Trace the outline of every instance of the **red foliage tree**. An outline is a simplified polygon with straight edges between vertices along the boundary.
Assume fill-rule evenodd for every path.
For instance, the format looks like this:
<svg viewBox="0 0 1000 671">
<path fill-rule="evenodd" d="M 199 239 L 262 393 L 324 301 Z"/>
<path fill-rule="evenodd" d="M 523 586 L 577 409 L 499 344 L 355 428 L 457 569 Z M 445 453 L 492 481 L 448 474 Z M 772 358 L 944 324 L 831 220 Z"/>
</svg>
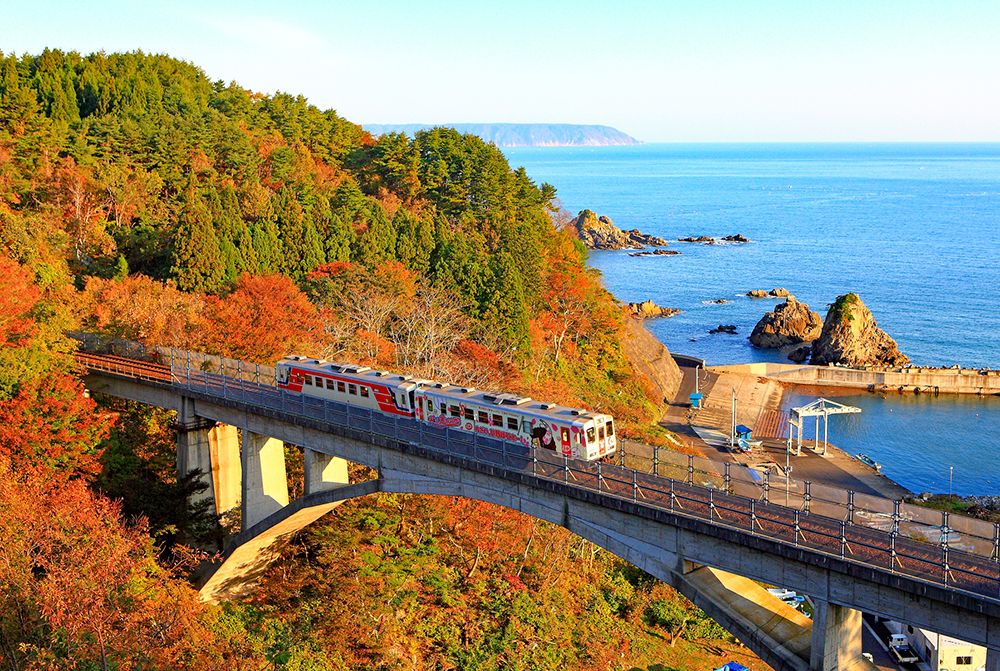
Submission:
<svg viewBox="0 0 1000 671">
<path fill-rule="evenodd" d="M 0 663 L 4 668 L 39 669 L 218 669 L 228 646 L 208 629 L 196 593 L 188 585 L 156 565 L 153 544 L 142 525 L 128 527 L 122 524 L 118 505 L 91 492 L 83 482 L 75 481 L 56 488 L 41 479 L 14 477 L 1 461 L 0 466 L 0 565 L 0 639 L 9 645 L 0 645 Z"/>
<path fill-rule="evenodd" d="M 83 385 L 77 379 L 61 374 L 53 373 L 26 381 L 11 400 L 0 401 L 0 461 L 7 461 L 15 473 L 37 475 L 54 486 L 77 476 L 93 477 L 100 469 L 98 443 L 107 436 L 114 419 L 113 415 L 97 411 L 95 402 L 84 395 Z"/>
<path fill-rule="evenodd" d="M 258 276 L 242 275 L 232 293 L 221 299 L 209 298 L 208 311 L 210 323 L 205 338 L 205 346 L 215 353 L 230 357 L 262 362 L 272 362 L 292 352 L 307 352 L 319 350 L 323 339 L 323 322 L 317 309 L 289 278 L 278 275 Z"/>
<path fill-rule="evenodd" d="M 33 336 L 36 331 L 34 320 L 30 317 L 30 313 L 40 298 L 40 292 L 27 268 L 23 267 L 8 257 L 0 254 L 0 347 L 17 347 L 22 345 Z"/>
</svg>

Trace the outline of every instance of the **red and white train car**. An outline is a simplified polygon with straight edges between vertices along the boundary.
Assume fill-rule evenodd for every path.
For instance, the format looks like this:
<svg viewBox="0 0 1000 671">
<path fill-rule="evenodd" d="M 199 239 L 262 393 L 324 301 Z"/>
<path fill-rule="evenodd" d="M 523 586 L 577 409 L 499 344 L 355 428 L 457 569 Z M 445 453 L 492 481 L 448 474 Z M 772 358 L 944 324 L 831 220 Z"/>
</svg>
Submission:
<svg viewBox="0 0 1000 671">
<path fill-rule="evenodd" d="M 340 364 L 299 356 L 289 356 L 276 364 L 276 385 L 289 391 L 337 401 L 391 415 L 409 417 L 430 425 L 474 433 L 526 446 L 534 444 L 572 458 L 591 461 L 614 454 L 618 445 L 613 418 L 609 415 L 564 407 L 506 393 L 494 393 L 387 372 L 351 364 Z"/>
</svg>

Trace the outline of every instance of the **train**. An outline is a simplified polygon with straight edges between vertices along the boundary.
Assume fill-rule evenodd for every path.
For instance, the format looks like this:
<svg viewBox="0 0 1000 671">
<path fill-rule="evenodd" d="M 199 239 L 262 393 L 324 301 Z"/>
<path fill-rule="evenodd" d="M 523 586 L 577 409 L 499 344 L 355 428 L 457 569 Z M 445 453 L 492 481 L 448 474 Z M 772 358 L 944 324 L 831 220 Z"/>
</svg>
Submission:
<svg viewBox="0 0 1000 671">
<path fill-rule="evenodd" d="M 510 393 L 484 391 L 475 388 L 428 380 L 353 364 L 333 363 L 325 360 L 296 355 L 285 357 L 276 363 L 276 386 L 289 392 L 331 400 L 397 417 L 409 418 L 428 425 L 481 435 L 526 447 L 548 449 L 572 459 L 595 461 L 614 455 L 618 447 L 613 416 L 535 400 Z"/>
</svg>

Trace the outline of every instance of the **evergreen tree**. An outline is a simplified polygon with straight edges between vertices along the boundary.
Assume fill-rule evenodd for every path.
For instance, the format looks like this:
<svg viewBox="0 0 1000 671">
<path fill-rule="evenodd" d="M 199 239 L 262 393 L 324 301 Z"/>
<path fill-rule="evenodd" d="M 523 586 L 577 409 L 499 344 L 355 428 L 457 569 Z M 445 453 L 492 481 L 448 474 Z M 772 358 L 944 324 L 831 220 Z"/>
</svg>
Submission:
<svg viewBox="0 0 1000 671">
<path fill-rule="evenodd" d="M 191 187 L 181 217 L 175 239 L 175 248 L 172 272 L 180 289 L 210 292 L 217 291 L 222 285 L 225 270 L 220 248 L 220 243 L 213 226 L 209 209 Z"/>
<path fill-rule="evenodd" d="M 431 256 L 435 248 L 434 230 L 432 224 L 426 219 L 417 217 L 401 207 L 393 218 L 393 225 L 397 231 L 396 258 L 411 269 L 424 275 L 429 271 L 431 263 Z"/>
<path fill-rule="evenodd" d="M 394 259 L 397 238 L 396 231 L 381 205 L 374 203 L 368 207 L 368 224 L 367 229 L 358 239 L 355 257 L 360 262 L 372 267 L 384 261 Z"/>
</svg>

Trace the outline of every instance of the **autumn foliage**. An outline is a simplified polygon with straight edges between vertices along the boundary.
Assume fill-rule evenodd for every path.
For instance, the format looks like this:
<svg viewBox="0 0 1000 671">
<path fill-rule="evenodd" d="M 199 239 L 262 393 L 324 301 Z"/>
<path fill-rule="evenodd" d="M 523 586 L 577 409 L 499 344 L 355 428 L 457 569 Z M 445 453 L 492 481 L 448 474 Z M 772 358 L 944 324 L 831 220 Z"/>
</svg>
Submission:
<svg viewBox="0 0 1000 671">
<path fill-rule="evenodd" d="M 253 361 L 270 363 L 290 353 L 316 351 L 322 342 L 323 322 L 317 309 L 289 278 L 280 275 L 258 276 L 242 275 L 232 292 L 223 298 L 209 298 L 207 314 L 209 325 L 204 341 L 207 350 L 224 356 Z"/>
<path fill-rule="evenodd" d="M 98 411 L 94 401 L 84 396 L 83 386 L 77 379 L 61 374 L 51 374 L 26 382 L 12 399 L 0 402 L 0 460 L 5 460 L 15 472 L 39 479 L 54 485 L 75 477 L 92 478 L 99 470 L 99 441 L 106 437 L 113 419 L 111 415 Z"/>
<path fill-rule="evenodd" d="M 37 331 L 33 320 L 29 314 L 41 296 L 26 268 L 0 253 L 0 347 L 16 347 L 24 344 Z"/>
</svg>

